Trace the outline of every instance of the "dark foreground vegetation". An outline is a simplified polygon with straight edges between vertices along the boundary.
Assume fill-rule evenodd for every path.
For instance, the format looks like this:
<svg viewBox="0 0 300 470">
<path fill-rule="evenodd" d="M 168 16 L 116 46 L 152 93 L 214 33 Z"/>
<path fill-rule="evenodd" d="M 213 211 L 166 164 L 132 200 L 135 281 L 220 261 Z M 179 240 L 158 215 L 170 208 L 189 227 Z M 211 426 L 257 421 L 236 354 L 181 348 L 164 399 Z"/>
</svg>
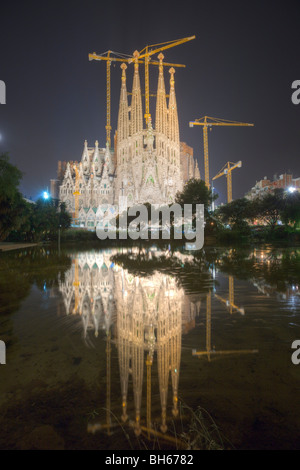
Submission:
<svg viewBox="0 0 300 470">
<path fill-rule="evenodd" d="M 50 199 L 46 200 L 40 198 L 36 203 L 30 202 L 24 199 L 18 188 L 22 177 L 22 172 L 15 166 L 9 162 L 9 158 L 7 154 L 2 154 L 0 157 L 0 241 L 6 241 L 38 242 L 44 240 L 57 238 L 59 230 L 62 231 L 70 227 L 71 219 L 70 215 L 66 212 L 64 204 L 59 204 L 57 200 Z"/>
</svg>

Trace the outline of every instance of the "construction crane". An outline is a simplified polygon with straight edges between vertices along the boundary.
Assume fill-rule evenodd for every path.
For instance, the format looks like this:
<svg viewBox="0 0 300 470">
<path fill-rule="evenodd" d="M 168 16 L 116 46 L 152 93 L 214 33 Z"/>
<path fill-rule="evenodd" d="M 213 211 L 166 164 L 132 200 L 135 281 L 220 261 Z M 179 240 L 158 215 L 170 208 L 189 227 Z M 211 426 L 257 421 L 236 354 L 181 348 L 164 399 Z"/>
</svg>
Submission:
<svg viewBox="0 0 300 470">
<path fill-rule="evenodd" d="M 212 349 L 211 342 L 211 290 L 206 297 L 206 347 L 204 350 L 200 350 L 192 349 L 192 355 L 200 357 L 207 356 L 208 361 L 211 361 L 212 356 L 221 355 L 244 354 L 251 354 L 258 353 L 258 350 L 254 349 L 234 350 L 218 350 Z"/>
<path fill-rule="evenodd" d="M 94 434 L 98 431 L 105 431 L 108 436 L 113 435 L 112 428 L 117 427 L 121 424 L 118 423 L 112 423 L 111 417 L 113 416 L 111 409 L 111 350 L 112 352 L 111 343 L 111 333 L 110 328 L 107 333 L 106 340 L 106 400 L 106 419 L 105 423 L 95 422 L 89 423 L 87 428 L 88 432 Z"/>
<path fill-rule="evenodd" d="M 138 54 L 138 60 L 144 59 L 145 71 L 145 113 L 144 117 L 147 125 L 151 118 L 149 100 L 149 67 L 151 56 L 162 51 L 176 46 L 195 39 L 195 35 L 193 36 L 184 38 L 177 40 L 170 41 L 158 44 L 150 45 L 145 46 Z M 182 67 L 184 65 L 178 64 L 167 64 L 169 65 L 178 67 Z M 151 65 L 155 63 L 151 61 Z M 130 62 L 131 62 L 135 59 L 131 59 Z M 167 65 L 166 63 L 163 65 Z"/>
<path fill-rule="evenodd" d="M 215 297 L 226 305 L 229 309 L 230 314 L 232 314 L 234 310 L 244 316 L 245 312 L 244 308 L 238 307 L 234 302 L 234 279 L 232 275 L 229 275 L 228 282 L 229 280 L 229 292 L 228 299 L 222 297 L 216 294 L 215 293 Z"/>
<path fill-rule="evenodd" d="M 75 171 L 75 190 L 73 193 L 73 194 L 75 197 L 75 206 L 74 219 L 74 223 L 76 224 L 78 220 L 79 206 L 79 198 L 80 194 L 79 187 L 79 172 L 78 167 L 75 163 L 73 166 L 73 167 Z"/>
<path fill-rule="evenodd" d="M 212 178 L 213 181 L 218 178 L 224 175 L 226 175 L 227 181 L 227 201 L 228 203 L 232 202 L 232 171 L 236 168 L 241 168 L 242 166 L 242 162 L 240 161 L 236 163 L 228 162 L 227 162 L 222 169 L 218 172 L 216 176 Z"/>
<path fill-rule="evenodd" d="M 73 284 L 75 292 L 75 304 L 73 310 L 73 314 L 76 314 L 78 310 L 79 300 L 79 286 L 80 286 L 78 270 L 78 258 L 76 257 L 74 261 L 73 259 L 74 267 L 74 280 Z"/>
<path fill-rule="evenodd" d="M 245 123 L 234 121 L 232 121 L 205 116 L 203 117 L 189 122 L 189 127 L 194 127 L 194 125 L 198 125 L 203 127 L 203 131 L 204 153 L 204 161 L 205 179 L 205 183 L 208 188 L 210 187 L 209 168 L 208 140 L 208 132 L 207 134 L 208 126 L 211 130 L 213 126 L 254 126 L 254 124 L 249 123 Z"/>
<path fill-rule="evenodd" d="M 119 53 L 114 52 L 109 50 L 109 51 L 99 55 L 95 53 L 89 54 L 89 61 L 95 60 L 102 61 L 106 61 L 106 96 L 107 100 L 106 113 L 106 144 L 107 142 L 111 148 L 111 136 L 110 138 L 111 130 L 111 77 L 110 68 L 112 62 L 127 62 L 131 56 Z M 114 56 L 111 55 L 114 54 Z"/>
<path fill-rule="evenodd" d="M 94 52 L 89 54 L 89 61 L 95 60 L 100 61 L 106 61 L 106 128 L 106 142 L 111 148 L 111 129 L 112 131 L 111 122 L 111 71 L 110 67 L 112 62 L 132 63 L 134 60 L 131 55 L 124 54 L 115 52 L 109 50 L 109 51 L 99 55 Z M 181 64 L 163 63 L 155 61 L 151 61 L 151 65 L 160 65 L 174 67 L 185 67 L 185 65 Z M 149 78 L 148 81 L 148 95 L 147 99 L 149 103 Z M 144 61 L 138 59 L 137 62 L 144 65 Z M 149 66 L 149 60 L 148 63 Z"/>
<path fill-rule="evenodd" d="M 153 361 L 152 355 L 148 353 L 146 361 L 147 371 L 147 408 L 146 406 L 147 414 L 147 420 L 148 438 L 150 438 L 151 420 L 151 372 Z"/>
<path fill-rule="evenodd" d="M 106 340 L 106 368 L 107 374 L 106 395 L 106 423 L 107 431 L 108 435 L 111 435 L 111 381 L 111 333 L 110 329 L 109 329 Z"/>
</svg>

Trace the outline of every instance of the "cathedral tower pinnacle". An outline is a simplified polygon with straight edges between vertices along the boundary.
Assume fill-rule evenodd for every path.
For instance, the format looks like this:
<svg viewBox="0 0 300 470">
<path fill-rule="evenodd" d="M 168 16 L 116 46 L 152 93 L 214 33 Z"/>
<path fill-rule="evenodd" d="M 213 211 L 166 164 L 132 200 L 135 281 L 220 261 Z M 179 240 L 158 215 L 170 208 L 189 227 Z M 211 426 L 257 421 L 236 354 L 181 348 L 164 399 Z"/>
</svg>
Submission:
<svg viewBox="0 0 300 470">
<path fill-rule="evenodd" d="M 179 128 L 177 108 L 176 98 L 175 91 L 175 82 L 174 78 L 175 70 L 173 67 L 169 69 L 170 77 L 170 87 L 169 110 L 169 120 L 168 133 L 169 139 L 179 146 Z"/>
<path fill-rule="evenodd" d="M 118 144 L 123 140 L 127 139 L 129 136 L 129 115 L 127 94 L 126 79 L 126 72 L 127 67 L 125 63 L 121 63 L 122 75 L 122 80 L 120 98 L 118 118 Z"/>
<path fill-rule="evenodd" d="M 157 136 L 156 141 L 156 145 L 158 156 L 162 155 L 163 151 L 163 142 L 167 136 L 168 130 L 168 112 L 166 98 L 165 86 L 163 70 L 163 60 L 164 56 L 161 52 L 158 57 L 160 62 L 159 69 L 158 85 L 157 90 L 156 112 L 155 127 Z"/>
<path fill-rule="evenodd" d="M 143 127 L 142 100 L 141 94 L 141 90 L 139 72 L 139 67 L 138 60 L 139 54 L 136 50 L 133 55 L 134 55 L 134 72 L 132 93 L 131 110 L 131 134 L 132 136 L 143 131 Z"/>
</svg>

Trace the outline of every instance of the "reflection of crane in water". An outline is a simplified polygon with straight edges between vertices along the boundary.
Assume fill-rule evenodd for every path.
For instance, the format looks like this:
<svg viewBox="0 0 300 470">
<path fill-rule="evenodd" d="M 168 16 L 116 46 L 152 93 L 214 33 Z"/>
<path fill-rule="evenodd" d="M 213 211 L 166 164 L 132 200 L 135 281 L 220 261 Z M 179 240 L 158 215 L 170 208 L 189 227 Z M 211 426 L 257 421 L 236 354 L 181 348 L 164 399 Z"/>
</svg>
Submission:
<svg viewBox="0 0 300 470">
<path fill-rule="evenodd" d="M 106 340 L 106 422 L 103 424 L 98 422 L 96 423 L 89 423 L 87 428 L 88 432 L 93 434 L 98 431 L 105 430 L 108 436 L 112 435 L 111 427 L 117 427 L 118 423 L 113 424 L 111 418 L 112 415 L 111 410 L 111 333 L 110 328 L 107 333 Z"/>
<path fill-rule="evenodd" d="M 234 304 L 234 277 L 230 274 L 228 278 L 229 282 L 229 292 L 228 299 L 222 297 L 216 294 L 215 295 L 216 298 L 222 302 L 228 307 L 229 307 L 230 314 L 232 314 L 234 310 L 242 314 L 243 316 L 245 313 L 244 308 L 241 308 Z"/>
<path fill-rule="evenodd" d="M 146 357 L 147 375 L 147 400 L 146 421 L 146 425 L 141 424 L 139 418 L 135 421 L 128 421 L 127 411 L 126 413 L 127 403 L 125 399 L 122 404 L 123 413 L 121 418 L 124 426 L 126 424 L 133 428 L 137 436 L 142 435 L 148 438 L 149 441 L 158 439 L 174 444 L 179 448 L 184 448 L 185 443 L 178 438 L 166 434 L 166 427 L 165 422 L 162 428 L 162 433 L 153 427 L 151 420 L 151 371 L 153 363 L 153 355 L 150 349 Z M 121 423 L 117 422 L 113 423 L 111 417 L 115 415 L 111 410 L 111 332 L 109 331 L 106 338 L 106 419 L 104 423 L 99 422 L 89 423 L 87 429 L 88 432 L 94 434 L 98 431 L 105 431 L 108 436 L 113 435 L 112 428 L 119 428 Z M 174 408 L 173 412 L 174 416 L 177 416 L 177 408 Z M 174 399 L 177 406 L 177 395 L 176 393 Z"/>
<path fill-rule="evenodd" d="M 79 284 L 78 267 L 78 258 L 75 258 L 75 260 L 73 260 L 74 266 L 74 280 L 73 285 L 75 288 L 75 306 L 74 304 L 73 314 L 76 314 L 77 312 L 79 300 L 79 288 L 80 282 Z"/>
<path fill-rule="evenodd" d="M 107 394 L 106 403 L 106 421 L 107 431 L 108 435 L 111 435 L 111 333 L 109 329 L 109 331 L 106 340 L 106 358 L 107 380 Z"/>
<path fill-rule="evenodd" d="M 206 350 L 198 350 L 194 349 L 191 355 L 200 357 L 205 355 L 210 363 L 212 355 L 219 355 L 242 354 L 249 354 L 256 353 L 259 351 L 254 349 L 253 350 L 249 349 L 241 350 L 218 350 L 212 349 L 211 342 L 211 290 L 206 297 Z"/>
</svg>

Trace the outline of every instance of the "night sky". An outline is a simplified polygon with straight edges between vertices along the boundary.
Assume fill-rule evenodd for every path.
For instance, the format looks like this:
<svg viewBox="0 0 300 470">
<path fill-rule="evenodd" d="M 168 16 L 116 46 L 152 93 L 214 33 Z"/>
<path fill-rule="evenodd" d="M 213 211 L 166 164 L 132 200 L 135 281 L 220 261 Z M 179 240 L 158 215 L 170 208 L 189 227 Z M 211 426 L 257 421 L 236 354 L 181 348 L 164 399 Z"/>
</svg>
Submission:
<svg viewBox="0 0 300 470">
<path fill-rule="evenodd" d="M 300 78 L 299 1 L 270 2 L 222 1 L 120 1 L 63 0 L 59 1 L 7 1 L 1 3 L 0 79 L 6 81 L 7 105 L 0 105 L 0 151 L 8 151 L 11 159 L 24 173 L 20 189 L 24 195 L 36 199 L 49 184 L 50 178 L 56 178 L 57 160 L 77 160 L 81 158 L 84 140 L 92 147 L 97 138 L 101 147 L 105 147 L 106 101 L 106 62 L 89 62 L 88 54 L 94 52 L 100 54 L 109 50 L 130 54 L 149 45 L 195 35 L 197 39 L 164 52 L 165 61 L 185 64 L 187 68 L 177 68 L 174 76 L 179 116 L 180 138 L 194 148 L 194 154 L 198 159 L 201 175 L 204 179 L 202 130 L 200 126 L 189 128 L 189 122 L 204 115 L 232 120 L 254 123 L 254 128 L 214 128 L 209 134 L 210 176 L 214 176 L 226 162 L 242 160 L 243 168 L 233 171 L 233 198 L 241 197 L 260 179 L 291 170 L 294 176 L 300 176 L 299 154 L 300 142 L 300 107 L 291 103 L 292 82 Z M 112 137 L 116 128 L 121 77 L 120 63 L 112 67 Z M 226 199 L 226 181 L 224 177 L 214 182 L 221 201 Z M 155 93 L 157 85 L 157 67 L 151 67 L 150 91 Z M 130 92 L 132 84 L 132 66 L 128 69 L 127 84 Z M 165 75 L 167 91 L 169 87 L 169 75 L 166 70 Z"/>
</svg>

